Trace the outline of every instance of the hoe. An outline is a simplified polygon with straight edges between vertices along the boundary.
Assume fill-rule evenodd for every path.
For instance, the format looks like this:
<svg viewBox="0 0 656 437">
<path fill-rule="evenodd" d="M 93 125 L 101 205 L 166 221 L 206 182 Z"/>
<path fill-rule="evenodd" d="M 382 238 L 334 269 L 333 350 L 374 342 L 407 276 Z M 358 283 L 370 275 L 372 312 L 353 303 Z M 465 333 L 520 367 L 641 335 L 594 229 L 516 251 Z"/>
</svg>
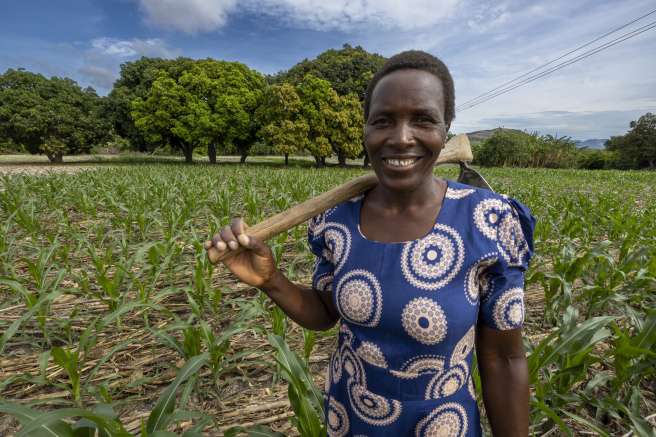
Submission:
<svg viewBox="0 0 656 437">
<path fill-rule="evenodd" d="M 377 177 L 373 174 L 368 174 L 351 180 L 329 191 L 308 200 L 248 228 L 248 233 L 264 241 L 269 239 L 298 225 L 338 204 L 361 194 L 374 187 L 377 183 Z M 447 143 L 437 159 L 436 164 L 458 164 L 460 168 L 458 181 L 470 185 L 491 190 L 491 188 L 484 178 L 467 164 L 473 160 L 470 144 L 468 138 L 465 134 L 453 136 Z M 229 251 L 220 255 L 210 257 L 210 261 L 214 263 L 240 252 L 242 248 L 235 250 Z"/>
</svg>

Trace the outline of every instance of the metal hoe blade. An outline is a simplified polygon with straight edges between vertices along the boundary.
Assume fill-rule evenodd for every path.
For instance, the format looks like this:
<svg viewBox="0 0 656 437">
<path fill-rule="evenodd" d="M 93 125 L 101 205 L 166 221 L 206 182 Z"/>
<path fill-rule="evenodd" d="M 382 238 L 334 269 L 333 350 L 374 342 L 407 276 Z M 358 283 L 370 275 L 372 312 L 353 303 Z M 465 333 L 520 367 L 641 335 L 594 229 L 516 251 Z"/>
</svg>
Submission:
<svg viewBox="0 0 656 437">
<path fill-rule="evenodd" d="M 459 164 L 460 168 L 460 172 L 458 178 L 458 182 L 492 191 L 494 191 L 482 175 L 468 165 L 466 162 L 460 161 Z"/>
</svg>

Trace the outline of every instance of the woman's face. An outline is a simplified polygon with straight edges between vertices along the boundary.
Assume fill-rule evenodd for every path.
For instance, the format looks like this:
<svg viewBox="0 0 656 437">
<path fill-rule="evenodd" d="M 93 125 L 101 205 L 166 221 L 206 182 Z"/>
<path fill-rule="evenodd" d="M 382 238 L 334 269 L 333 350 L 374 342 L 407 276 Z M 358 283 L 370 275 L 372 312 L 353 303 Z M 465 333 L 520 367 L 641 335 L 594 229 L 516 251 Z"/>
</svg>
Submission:
<svg viewBox="0 0 656 437">
<path fill-rule="evenodd" d="M 406 191 L 415 189 L 421 184 L 432 178 L 433 166 L 444 145 L 448 128 L 444 120 L 444 103 L 443 86 L 439 78 L 425 71 L 413 69 L 403 69 L 391 73 L 383 77 L 375 87 L 371 98 L 368 118 L 365 125 L 364 141 L 373 168 L 381 184 L 393 191 Z"/>
</svg>

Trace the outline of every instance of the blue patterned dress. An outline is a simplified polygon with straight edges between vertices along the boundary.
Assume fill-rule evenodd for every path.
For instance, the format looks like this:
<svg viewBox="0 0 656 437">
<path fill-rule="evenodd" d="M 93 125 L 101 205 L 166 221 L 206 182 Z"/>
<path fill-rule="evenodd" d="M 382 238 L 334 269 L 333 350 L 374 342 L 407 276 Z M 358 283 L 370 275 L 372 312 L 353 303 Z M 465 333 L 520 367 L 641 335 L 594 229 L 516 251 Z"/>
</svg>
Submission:
<svg viewBox="0 0 656 437">
<path fill-rule="evenodd" d="M 505 330 L 521 327 L 524 316 L 523 292 L 525 271 L 532 252 L 533 218 L 525 206 L 504 196 L 448 180 L 448 186 L 442 206 L 432 230 L 421 239 L 398 243 L 385 243 L 368 240 L 360 232 L 359 221 L 363 195 L 342 203 L 311 220 L 308 239 L 317 260 L 313 275 L 313 289 L 329 290 L 340 315 L 338 345 L 331 357 L 326 384 L 326 420 L 329 436 L 481 436 L 481 428 L 471 374 L 476 324 L 481 323 L 494 329 Z"/>
</svg>

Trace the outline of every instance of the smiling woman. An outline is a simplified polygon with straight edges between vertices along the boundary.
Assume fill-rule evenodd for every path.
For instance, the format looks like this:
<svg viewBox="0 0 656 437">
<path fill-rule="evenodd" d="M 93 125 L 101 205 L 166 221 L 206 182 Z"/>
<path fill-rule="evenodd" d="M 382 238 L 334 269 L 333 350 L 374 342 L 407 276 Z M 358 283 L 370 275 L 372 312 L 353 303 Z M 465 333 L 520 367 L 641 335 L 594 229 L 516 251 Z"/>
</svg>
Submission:
<svg viewBox="0 0 656 437">
<path fill-rule="evenodd" d="M 528 375 L 522 340 L 524 272 L 531 256 L 534 220 L 524 205 L 506 197 L 459 183 L 435 178 L 432 170 L 442 149 L 454 114 L 453 82 L 446 66 L 428 53 L 411 51 L 391 57 L 370 83 L 365 102 L 365 146 L 379 182 L 370 192 L 342 203 L 311 220 L 308 241 L 317 259 L 311 288 L 293 284 L 277 269 L 270 250 L 260 239 L 250 236 L 239 218 L 205 245 L 212 258 L 241 246 L 248 249 L 222 261 L 240 280 L 264 290 L 291 318 L 306 328 L 324 330 L 339 322 L 338 347 L 332 355 L 326 390 L 326 423 L 329 436 L 373 435 L 426 436 L 481 436 L 480 418 L 473 386 L 473 350 L 477 351 L 485 407 L 495 436 L 526 436 L 528 432 Z"/>
</svg>

